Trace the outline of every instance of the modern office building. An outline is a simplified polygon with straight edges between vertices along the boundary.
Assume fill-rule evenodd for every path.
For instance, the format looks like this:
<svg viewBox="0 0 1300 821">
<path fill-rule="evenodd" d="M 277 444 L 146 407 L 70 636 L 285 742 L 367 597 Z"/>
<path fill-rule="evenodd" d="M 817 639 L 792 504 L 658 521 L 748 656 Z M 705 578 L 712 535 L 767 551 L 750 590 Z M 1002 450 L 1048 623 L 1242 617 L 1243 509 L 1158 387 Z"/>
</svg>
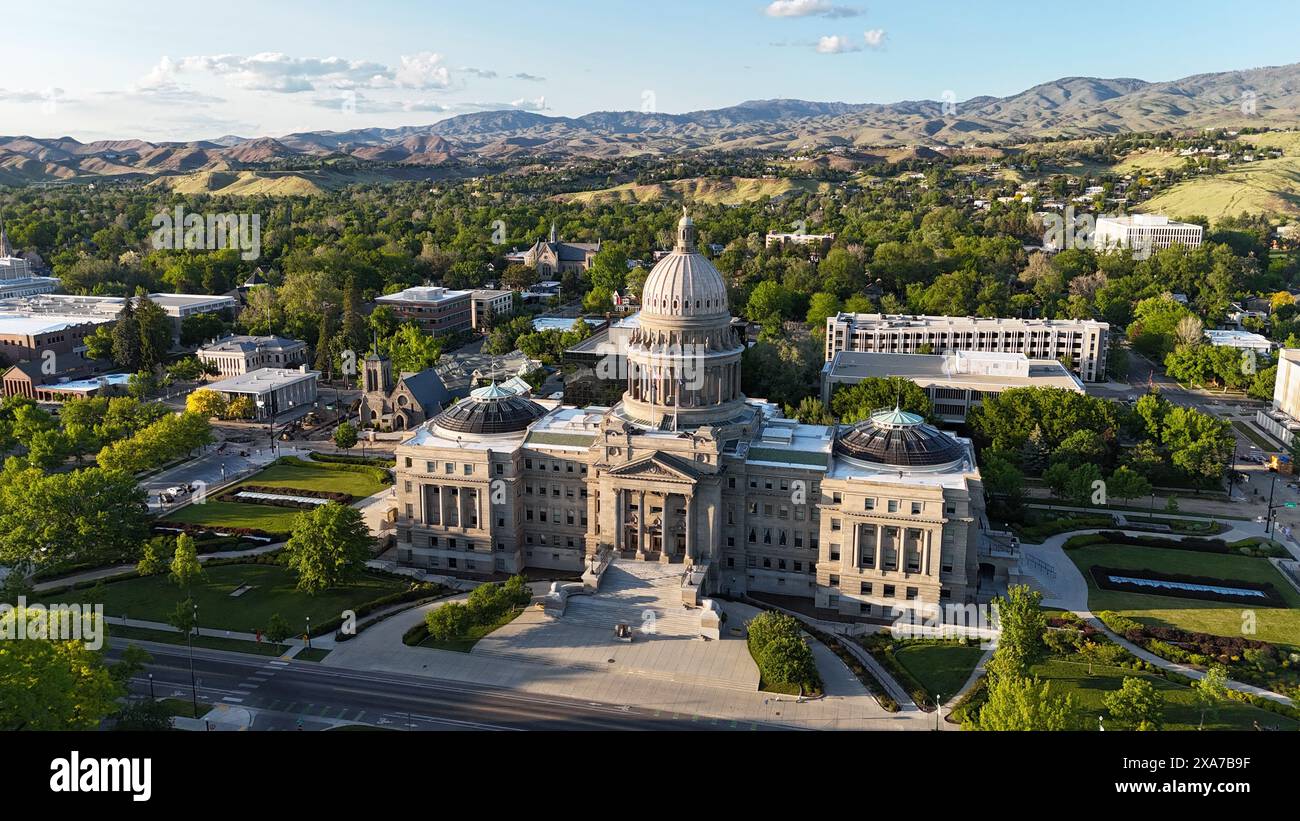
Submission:
<svg viewBox="0 0 1300 821">
<path fill-rule="evenodd" d="M 291 419 L 301 415 L 314 406 L 317 400 L 319 372 L 310 370 L 304 365 L 296 369 L 274 368 L 263 368 L 209 384 L 205 388 L 218 392 L 228 401 L 240 396 L 247 396 L 252 400 L 256 409 L 255 418 L 265 420 L 281 418 Z"/>
<path fill-rule="evenodd" d="M 93 296 L 46 293 L 36 295 L 0 299 L 0 316 L 54 316 L 77 317 L 89 322 L 113 322 L 127 300 L 123 297 Z M 147 296 L 171 318 L 173 338 L 179 340 L 182 320 L 195 314 L 233 312 L 237 304 L 234 298 L 226 296 L 162 293 L 152 293 Z"/>
<path fill-rule="evenodd" d="M 375 298 L 376 304 L 390 307 L 399 321 L 415 321 L 421 329 L 434 336 L 469 330 L 473 327 L 472 291 L 466 290 L 455 290 L 433 286 L 418 286 Z"/>
<path fill-rule="evenodd" d="M 1192 249 L 1201 246 L 1203 234 L 1202 226 L 1190 223 L 1175 222 L 1162 215 L 1134 214 L 1119 216 L 1101 216 L 1097 218 L 1093 240 L 1095 247 L 1101 250 L 1123 248 L 1158 251 L 1178 243 Z"/>
<path fill-rule="evenodd" d="M 1031 359 L 1057 359 L 1066 362 L 1085 382 L 1102 381 L 1106 378 L 1106 361 L 1109 339 L 1109 324 L 1092 320 L 1060 320 L 848 313 L 842 312 L 827 318 L 825 359 L 829 362 L 839 351 L 859 351 L 885 353 L 918 353 L 943 354 L 967 351 L 1022 353 Z"/>
<path fill-rule="evenodd" d="M 776 406 L 741 394 L 740 359 L 745 342 L 730 317 L 723 278 L 696 248 L 695 227 L 686 215 L 679 224 L 677 246 L 647 275 L 638 322 L 626 341 L 623 396 L 611 406 L 575 407 L 531 399 L 496 384 L 477 389 L 427 422 L 396 448 L 396 546 L 399 563 L 433 571 L 488 579 L 537 567 L 579 574 L 593 561 L 680 563 L 704 593 L 796 597 L 827 616 L 884 619 L 923 605 L 985 601 L 1017 574 L 1018 548 L 1011 536 L 988 529 L 981 482 L 971 443 L 897 409 L 883 409 L 864 422 L 844 427 L 809 425 L 782 418 Z"/>
<path fill-rule="evenodd" d="M 1257 425 L 1282 442 L 1289 446 L 1300 429 L 1300 349 L 1286 348 L 1277 351 L 1277 370 L 1271 409 L 1257 411 L 1255 421 Z"/>
<path fill-rule="evenodd" d="M 196 355 L 200 361 L 216 366 L 222 377 L 236 376 L 266 367 L 279 368 L 295 368 L 308 362 L 308 346 L 303 342 L 276 336 L 231 335 L 198 348 Z"/>
<path fill-rule="evenodd" d="M 471 325 L 476 330 L 483 330 L 494 318 L 509 317 L 513 312 L 514 292 L 509 290 L 478 289 L 471 292 Z"/>
<path fill-rule="evenodd" d="M 839 386 L 856 384 L 867 378 L 903 377 L 922 387 L 931 401 L 935 416 L 947 423 L 964 423 L 969 411 L 987 397 L 1017 387 L 1049 387 L 1084 393 L 1085 389 L 1081 380 L 1056 359 L 1031 359 L 1019 353 L 960 351 L 947 355 L 906 354 L 841 351 L 822 368 L 821 398 L 829 407 L 834 392 Z"/>
<path fill-rule="evenodd" d="M 1272 341 L 1260 334 L 1243 330 L 1225 329 L 1210 329 L 1204 331 L 1205 338 L 1211 346 L 1236 348 L 1242 350 L 1250 350 L 1261 356 L 1271 356 L 1273 347 Z"/>
</svg>

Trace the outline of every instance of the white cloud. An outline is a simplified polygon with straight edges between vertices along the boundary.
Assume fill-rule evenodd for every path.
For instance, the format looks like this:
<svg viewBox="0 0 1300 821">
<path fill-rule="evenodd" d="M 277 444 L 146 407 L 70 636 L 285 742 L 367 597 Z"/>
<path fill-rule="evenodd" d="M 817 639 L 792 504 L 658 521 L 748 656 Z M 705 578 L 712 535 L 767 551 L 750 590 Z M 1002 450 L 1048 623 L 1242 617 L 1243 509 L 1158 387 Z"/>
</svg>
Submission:
<svg viewBox="0 0 1300 821">
<path fill-rule="evenodd" d="M 853 17 L 862 14 L 862 10 L 850 7 L 833 5 L 829 0 L 774 0 L 765 8 L 765 15 L 772 17 L 796 17 L 819 16 L 833 18 Z"/>
<path fill-rule="evenodd" d="M 873 48 L 878 48 L 883 44 L 886 34 L 885 29 L 872 29 L 864 32 L 864 39 L 868 47 Z"/>
<path fill-rule="evenodd" d="M 475 67 L 464 66 L 459 69 L 460 72 L 471 75 L 480 79 L 496 79 L 498 76 L 497 72 L 492 70 L 475 68 Z"/>
<path fill-rule="evenodd" d="M 393 85 L 395 72 L 385 65 L 369 61 L 355 61 L 337 57 L 315 58 L 298 58 L 278 52 L 266 52 L 248 56 L 228 54 L 209 56 L 189 56 L 176 60 L 164 57 L 157 66 L 136 85 L 137 90 L 164 87 L 180 74 L 207 74 L 224 78 L 233 85 L 249 90 L 283 93 L 296 93 L 326 88 L 384 87 Z"/>
<path fill-rule="evenodd" d="M 535 75 L 525 72 L 520 72 L 512 75 L 512 79 L 534 82 L 543 82 L 547 79 L 542 76 Z"/>
<path fill-rule="evenodd" d="M 817 53 L 826 54 L 835 54 L 859 51 L 862 47 L 848 38 L 838 35 L 829 35 L 820 37 L 815 47 Z"/>
<path fill-rule="evenodd" d="M 511 107 L 528 111 L 542 111 L 547 110 L 546 99 L 543 95 L 533 99 L 518 99 L 511 102 Z"/>
<path fill-rule="evenodd" d="M 449 69 L 443 64 L 441 55 L 430 52 L 423 52 L 413 56 L 402 56 L 400 60 L 401 64 L 395 73 L 395 81 L 400 87 L 418 89 L 445 89 L 451 85 L 451 77 Z"/>
</svg>

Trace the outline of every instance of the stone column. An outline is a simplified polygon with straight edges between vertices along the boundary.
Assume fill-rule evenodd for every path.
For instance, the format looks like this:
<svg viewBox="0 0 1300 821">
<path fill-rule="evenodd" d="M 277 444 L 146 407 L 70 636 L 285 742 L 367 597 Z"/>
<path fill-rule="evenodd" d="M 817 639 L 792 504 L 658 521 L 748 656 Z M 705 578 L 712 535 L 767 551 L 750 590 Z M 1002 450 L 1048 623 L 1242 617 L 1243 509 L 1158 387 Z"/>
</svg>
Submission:
<svg viewBox="0 0 1300 821">
<path fill-rule="evenodd" d="M 616 488 L 613 492 L 614 504 L 615 508 L 614 515 L 615 528 L 614 543 L 615 550 L 620 551 L 624 549 L 624 522 L 623 499 L 623 492 L 621 488 Z"/>
<path fill-rule="evenodd" d="M 853 530 L 847 544 L 842 547 L 842 554 L 841 569 L 843 573 L 855 572 L 857 568 L 857 556 L 859 544 L 859 523 L 853 521 L 849 519 L 846 521 Z"/>
<path fill-rule="evenodd" d="M 646 495 L 644 490 L 638 491 L 638 518 L 637 541 L 637 548 L 636 557 L 644 560 L 646 551 Z"/>
<path fill-rule="evenodd" d="M 875 543 L 874 547 L 875 559 L 875 569 L 880 572 L 883 568 L 882 562 L 883 558 L 883 526 L 877 524 L 875 528 Z"/>
<path fill-rule="evenodd" d="M 694 493 L 685 496 L 685 558 L 687 563 L 692 563 L 696 557 L 694 552 L 695 544 Z"/>
</svg>

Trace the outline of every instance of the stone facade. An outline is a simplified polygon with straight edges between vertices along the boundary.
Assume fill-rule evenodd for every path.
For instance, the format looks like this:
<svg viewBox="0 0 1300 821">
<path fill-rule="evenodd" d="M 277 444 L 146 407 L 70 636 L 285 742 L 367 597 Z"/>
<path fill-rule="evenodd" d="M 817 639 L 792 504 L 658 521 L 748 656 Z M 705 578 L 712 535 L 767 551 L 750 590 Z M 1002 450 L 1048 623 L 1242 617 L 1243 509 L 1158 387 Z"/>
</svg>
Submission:
<svg viewBox="0 0 1300 821">
<path fill-rule="evenodd" d="M 397 552 L 402 564 L 482 577 L 541 568 L 579 573 L 594 556 L 610 552 L 632 559 L 684 564 L 704 573 L 706 592 L 776 594 L 808 599 L 810 605 L 849 617 L 885 617 L 898 608 L 986 599 L 1014 567 L 1014 549 L 994 549 L 985 518 L 982 487 L 970 442 L 932 428 L 913 415 L 888 410 L 850 429 L 804 424 L 780 417 L 777 407 L 739 393 L 741 343 L 732 329 L 722 278 L 694 248 L 694 225 L 684 216 L 677 247 L 647 278 L 638 330 L 631 344 L 624 397 L 613 406 L 580 408 L 530 400 L 495 386 L 482 388 L 422 426 L 397 448 Z"/>
</svg>

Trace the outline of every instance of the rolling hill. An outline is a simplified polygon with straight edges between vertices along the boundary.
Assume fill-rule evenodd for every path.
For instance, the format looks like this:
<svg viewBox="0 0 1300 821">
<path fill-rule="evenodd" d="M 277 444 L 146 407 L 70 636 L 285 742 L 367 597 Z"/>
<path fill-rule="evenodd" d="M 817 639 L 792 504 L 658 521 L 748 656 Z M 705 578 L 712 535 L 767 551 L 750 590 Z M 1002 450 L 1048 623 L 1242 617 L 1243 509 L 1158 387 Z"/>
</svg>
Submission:
<svg viewBox="0 0 1300 821">
<path fill-rule="evenodd" d="M 1138 131 L 1183 130 L 1251 125 L 1294 126 L 1300 123 L 1300 64 L 1195 75 L 1161 83 L 1128 78 L 1066 77 L 1005 97 L 980 96 L 959 102 L 926 100 L 862 104 L 784 99 L 754 100 L 727 107 L 676 114 L 633 111 L 599 111 L 576 117 L 555 117 L 519 110 L 485 111 L 455 116 L 429 125 L 295 133 L 274 138 L 226 135 L 212 140 L 157 144 L 135 139 L 82 143 L 69 137 L 0 136 L 0 185 L 134 174 L 153 176 L 258 170 L 282 160 L 343 157 L 377 166 L 427 168 L 458 164 L 672 153 L 693 150 L 760 149 L 801 154 L 834 147 L 874 158 L 893 148 L 947 148 L 1012 142 L 1031 136 L 1095 136 Z"/>
</svg>

